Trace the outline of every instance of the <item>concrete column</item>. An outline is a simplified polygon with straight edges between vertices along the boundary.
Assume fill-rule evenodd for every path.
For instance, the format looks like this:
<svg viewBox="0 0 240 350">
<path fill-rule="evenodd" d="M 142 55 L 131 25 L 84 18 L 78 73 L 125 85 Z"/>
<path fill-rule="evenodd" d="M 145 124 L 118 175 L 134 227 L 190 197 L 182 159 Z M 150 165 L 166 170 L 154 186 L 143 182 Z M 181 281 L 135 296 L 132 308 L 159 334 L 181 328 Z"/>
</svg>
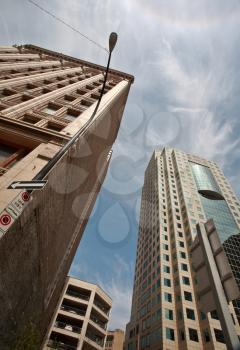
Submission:
<svg viewBox="0 0 240 350">
<path fill-rule="evenodd" d="M 6 61 L 13 60 L 21 60 L 32 59 L 39 60 L 40 58 L 38 54 L 21 54 L 17 53 L 9 54 L 5 53 L 7 54 L 2 53 L 0 58 L 3 60 L 8 60 Z"/>
<path fill-rule="evenodd" d="M 8 46 L 0 46 L 0 53 L 3 52 L 7 52 L 5 51 L 9 52 L 13 52 L 15 53 L 19 52 L 17 48 L 16 47 Z"/>
<path fill-rule="evenodd" d="M 0 63 L 0 72 L 2 72 L 16 69 L 17 70 L 32 68 L 48 67 L 52 67 L 54 65 L 60 67 L 61 65 L 60 61 L 54 60 L 52 61 L 47 61 L 41 62 L 43 61 L 35 62 L 31 62 L 17 63 L 13 64 L 13 63 L 8 64 L 4 63 Z"/>
<path fill-rule="evenodd" d="M 68 68 L 64 70 L 55 71 L 53 72 L 49 72 L 38 74 L 33 74 L 32 76 L 26 77 L 27 76 L 15 78 L 1 81 L 0 84 L 0 88 L 5 88 L 14 87 L 20 85 L 24 83 L 32 83 L 40 81 L 46 79 L 50 78 L 49 79 L 60 76 L 59 77 L 63 76 L 67 74 L 82 72 L 83 71 L 82 67 L 78 67 L 80 68 Z"/>
<path fill-rule="evenodd" d="M 89 322 L 91 312 L 93 303 L 95 296 L 96 293 L 95 290 L 91 290 L 90 300 L 89 298 L 89 300 L 87 309 L 82 328 L 80 342 L 79 340 L 78 348 L 76 349 L 80 350 L 82 349 L 85 336 L 86 336 L 87 327 Z"/>
</svg>

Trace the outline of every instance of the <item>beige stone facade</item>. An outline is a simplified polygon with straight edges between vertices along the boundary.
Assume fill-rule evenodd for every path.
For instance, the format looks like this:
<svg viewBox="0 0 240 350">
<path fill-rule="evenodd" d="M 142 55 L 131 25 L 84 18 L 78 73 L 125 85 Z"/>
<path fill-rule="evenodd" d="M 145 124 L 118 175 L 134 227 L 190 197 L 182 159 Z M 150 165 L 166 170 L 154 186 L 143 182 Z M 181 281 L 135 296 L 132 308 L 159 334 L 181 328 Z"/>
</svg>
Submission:
<svg viewBox="0 0 240 350">
<path fill-rule="evenodd" d="M 65 285 L 62 294 L 55 312 L 50 326 L 44 341 L 43 350 L 51 349 L 72 350 L 100 350 L 104 348 L 107 332 L 107 326 L 112 303 L 111 299 L 101 288 L 94 284 L 90 283 L 71 277 L 67 277 Z"/>
<path fill-rule="evenodd" d="M 119 329 L 116 329 L 112 331 L 109 330 L 107 333 L 106 341 L 104 350 L 123 350 L 124 343 L 124 339 L 125 335 L 123 330 Z"/>
<path fill-rule="evenodd" d="M 213 162 L 176 150 L 166 148 L 154 153 L 145 172 L 145 179 L 142 194 L 139 231 L 131 315 L 131 319 L 127 326 L 125 346 L 125 350 L 142 350 L 146 349 L 157 350 L 181 350 L 214 349 L 221 350 L 226 349 L 220 324 L 216 312 L 203 314 L 199 308 L 197 296 L 197 280 L 191 263 L 190 248 L 196 233 L 196 223 L 206 221 L 213 212 L 213 207 L 217 208 L 215 219 L 220 228 L 220 234 L 222 241 L 235 232 L 239 232 L 240 222 L 240 205 L 227 180 L 217 165 Z M 231 302 L 229 306 L 234 321 L 237 334 L 240 335 L 240 328 Z M 218 189 L 219 204 L 217 200 L 217 192 L 208 190 L 214 186 Z M 207 191 L 198 188 L 199 183 Z M 226 224 L 225 229 L 221 230 L 222 224 Z"/>
<path fill-rule="evenodd" d="M 31 45 L 14 47 L 0 47 L 0 223 L 4 215 L 10 218 L 11 224 L 9 228 L 4 223 L 0 224 L 0 349 L 8 349 L 10 343 L 22 337 L 23 330 L 30 322 L 40 333 L 40 339 L 45 331 L 54 310 L 75 253 L 80 241 L 90 213 L 105 176 L 111 156 L 111 147 L 117 135 L 130 86 L 133 81 L 133 76 L 114 70 L 110 70 L 105 92 L 97 113 L 83 134 L 45 177 L 49 181 L 44 189 L 31 193 L 31 200 L 21 213 L 18 212 L 22 194 L 21 190 L 12 190 L 6 189 L 12 181 L 23 180 L 31 180 L 71 137 L 88 122 L 96 105 L 103 82 L 104 67 Z"/>
</svg>

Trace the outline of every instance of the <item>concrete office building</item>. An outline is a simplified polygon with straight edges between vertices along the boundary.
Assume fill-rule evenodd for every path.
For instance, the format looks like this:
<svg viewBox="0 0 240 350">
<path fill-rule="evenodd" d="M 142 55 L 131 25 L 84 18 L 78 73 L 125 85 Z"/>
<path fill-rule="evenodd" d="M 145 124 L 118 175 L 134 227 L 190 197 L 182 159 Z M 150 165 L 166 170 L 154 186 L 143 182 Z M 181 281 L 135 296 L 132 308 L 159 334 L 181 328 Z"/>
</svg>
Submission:
<svg viewBox="0 0 240 350">
<path fill-rule="evenodd" d="M 240 205 L 229 184 L 221 171 L 215 163 L 177 150 L 165 148 L 161 151 L 155 151 L 146 170 L 141 203 L 139 231 L 132 303 L 131 318 L 126 330 L 126 350 L 133 350 L 149 348 L 153 350 L 166 349 L 192 349 L 226 349 L 220 324 L 216 311 L 206 315 L 199 310 L 196 292 L 196 285 L 197 281 L 193 270 L 189 251 L 196 233 L 196 224 L 213 217 L 222 242 L 230 236 L 239 232 L 240 220 Z M 236 331 L 240 335 L 239 327 L 232 303 L 228 305 L 235 323 Z"/>
<path fill-rule="evenodd" d="M 90 283 L 70 277 L 68 276 L 58 305 L 53 317 L 45 342 L 43 349 L 84 350 L 103 350 L 107 333 L 107 326 L 112 303 L 111 299 L 101 288 L 94 284 Z"/>
<path fill-rule="evenodd" d="M 106 88 L 100 106 L 93 120 L 90 119 L 97 102 L 103 81 L 104 67 L 32 45 L 11 47 L 0 47 L 0 302 L 0 349 L 9 349 L 9 344 L 21 336 L 23 327 L 27 328 L 30 319 L 40 332 L 40 336 L 45 333 L 57 301 L 95 200 L 105 176 L 111 155 L 111 148 L 117 135 L 130 86 L 133 81 L 133 76 L 110 69 Z M 26 199 L 20 190 L 6 189 L 12 181 L 33 179 L 39 172 L 79 129 L 87 125 L 84 134 L 58 162 L 46 177 L 48 183 L 43 190 L 33 192 L 28 205 L 22 210 Z"/>
<path fill-rule="evenodd" d="M 239 288 L 240 290 L 240 234 L 230 236 L 227 240 L 224 241 L 223 246 L 224 250 L 226 254 L 230 265 L 234 276 L 236 281 Z M 239 325 L 240 323 L 240 299 L 237 299 L 233 301 L 233 305 L 238 319 Z"/>
<path fill-rule="evenodd" d="M 120 329 L 116 329 L 112 331 L 108 330 L 107 335 L 105 346 L 104 350 L 123 350 L 124 342 L 124 331 Z"/>
</svg>

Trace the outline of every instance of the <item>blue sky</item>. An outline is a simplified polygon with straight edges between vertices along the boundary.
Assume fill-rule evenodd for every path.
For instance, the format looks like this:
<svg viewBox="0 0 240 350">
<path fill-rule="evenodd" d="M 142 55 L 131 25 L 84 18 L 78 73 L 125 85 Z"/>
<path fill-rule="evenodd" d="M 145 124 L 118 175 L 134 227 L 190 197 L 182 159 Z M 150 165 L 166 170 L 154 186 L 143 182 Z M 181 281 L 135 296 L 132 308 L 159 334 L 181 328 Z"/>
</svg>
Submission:
<svg viewBox="0 0 240 350">
<path fill-rule="evenodd" d="M 228 177 L 238 196 L 240 192 L 239 181 L 240 170 L 239 155 L 240 66 L 239 62 L 240 52 L 240 1 L 206 0 L 195 1 L 179 0 L 164 1 L 160 0 L 80 0 L 34 0 L 41 5 L 102 45 L 107 46 L 108 34 L 115 30 L 120 36 L 112 58 L 112 67 L 133 74 L 136 78 L 131 90 L 117 141 L 114 146 L 113 158 L 105 181 L 71 269 L 72 275 L 101 285 L 113 297 L 113 306 L 110 327 L 124 327 L 129 318 L 135 258 L 140 197 L 144 171 L 154 149 L 167 145 L 217 161 Z M 44 13 L 26 0 L 2 0 L 0 16 L 1 21 L 0 42 L 4 45 L 31 43 L 87 60 L 102 64 L 106 63 L 107 57 L 105 52 L 65 26 Z"/>
</svg>

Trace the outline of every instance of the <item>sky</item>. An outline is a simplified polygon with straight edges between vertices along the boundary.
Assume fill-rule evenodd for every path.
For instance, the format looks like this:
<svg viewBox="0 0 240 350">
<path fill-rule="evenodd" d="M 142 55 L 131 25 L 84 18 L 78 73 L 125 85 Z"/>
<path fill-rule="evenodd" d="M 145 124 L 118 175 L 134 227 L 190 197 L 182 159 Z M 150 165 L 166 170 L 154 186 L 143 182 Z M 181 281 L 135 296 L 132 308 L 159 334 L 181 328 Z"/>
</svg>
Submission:
<svg viewBox="0 0 240 350">
<path fill-rule="evenodd" d="M 133 282 L 141 191 L 145 169 L 154 149 L 160 149 L 165 146 L 177 148 L 216 161 L 223 170 L 239 197 L 240 191 L 239 180 L 240 170 L 239 153 L 240 109 L 240 29 L 240 2 L 233 0 L 170 0 L 80 0 L 33 0 L 38 4 L 63 20 L 102 46 L 107 47 L 109 34 L 113 31 L 118 33 L 119 38 L 112 56 L 111 67 L 135 75 L 135 81 L 131 88 L 118 136 L 113 148 L 113 155 L 108 173 L 103 185 L 70 271 L 71 275 L 99 285 L 114 299 L 109 328 L 124 328 L 130 317 L 132 286 Z M 86 60 L 105 65 L 107 61 L 107 53 L 102 49 L 42 11 L 27 0 L 1 0 L 0 25 L 0 45 L 9 45 L 30 43 Z"/>
</svg>

